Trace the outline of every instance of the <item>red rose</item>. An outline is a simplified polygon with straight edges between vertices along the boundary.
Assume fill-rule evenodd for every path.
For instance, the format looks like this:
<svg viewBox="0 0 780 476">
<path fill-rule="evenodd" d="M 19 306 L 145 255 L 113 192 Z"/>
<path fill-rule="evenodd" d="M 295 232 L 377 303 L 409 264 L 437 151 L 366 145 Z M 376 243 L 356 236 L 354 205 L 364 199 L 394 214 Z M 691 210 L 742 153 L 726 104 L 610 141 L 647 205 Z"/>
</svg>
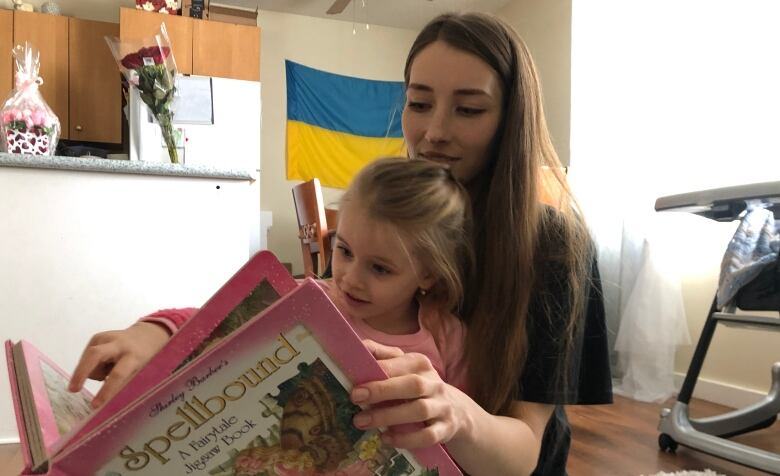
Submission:
<svg viewBox="0 0 780 476">
<path fill-rule="evenodd" d="M 143 60 L 139 53 L 132 53 L 125 56 L 121 61 L 122 66 L 128 69 L 133 69 L 140 68 L 143 64 Z"/>
<path fill-rule="evenodd" d="M 165 60 L 170 54 L 170 49 L 167 47 L 161 47 L 153 46 L 151 47 L 144 47 L 139 50 L 136 54 L 140 60 L 139 66 L 143 66 L 143 58 L 152 58 L 155 64 L 163 64 Z"/>
<path fill-rule="evenodd" d="M 160 47 L 154 47 L 153 50 L 152 57 L 154 58 L 155 64 L 163 64 L 165 60 L 170 54 L 170 49 L 167 47 L 158 48 Z"/>
</svg>

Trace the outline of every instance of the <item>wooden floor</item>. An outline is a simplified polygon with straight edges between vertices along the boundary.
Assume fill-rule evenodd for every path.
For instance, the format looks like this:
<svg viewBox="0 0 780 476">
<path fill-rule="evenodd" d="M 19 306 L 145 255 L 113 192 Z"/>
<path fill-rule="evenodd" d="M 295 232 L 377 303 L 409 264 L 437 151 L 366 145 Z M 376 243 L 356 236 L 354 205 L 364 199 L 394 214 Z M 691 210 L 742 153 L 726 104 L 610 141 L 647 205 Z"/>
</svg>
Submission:
<svg viewBox="0 0 780 476">
<path fill-rule="evenodd" d="M 19 445 L 13 444 L 14 445 L 7 444 L 5 445 L 0 445 L 0 476 L 15 476 L 19 474 L 23 466 L 23 460 L 19 449 Z"/>
<path fill-rule="evenodd" d="M 573 437 L 568 470 L 570 476 L 631 476 L 650 475 L 660 471 L 701 470 L 708 468 L 728 476 L 754 476 L 766 474 L 682 447 L 678 448 L 676 455 L 659 452 L 657 444 L 658 433 L 656 429 L 659 413 L 663 405 L 642 403 L 616 396 L 615 404 L 607 406 L 569 407 L 568 414 L 572 425 Z M 751 434 L 738 436 L 734 440 L 767 450 L 780 453 L 780 421 L 771 427 Z M 0 445 L 0 476 L 18 475 L 23 464 L 18 445 Z M 710 416 L 724 412 L 728 408 L 702 401 L 694 401 L 691 405 L 691 416 L 696 417 Z"/>
<path fill-rule="evenodd" d="M 661 471 L 700 470 L 709 469 L 728 476 L 751 476 L 768 474 L 679 446 L 675 454 L 661 452 L 657 444 L 658 434 L 657 427 L 661 408 L 671 406 L 671 401 L 664 405 L 638 402 L 616 396 L 614 405 L 569 407 L 567 413 L 572 426 L 573 440 L 569 458 L 568 471 L 571 476 L 592 476 L 612 475 L 629 476 L 650 475 Z M 735 441 L 780 454 L 780 422 L 776 422 L 772 427 L 732 438 Z M 717 415 L 726 412 L 730 408 L 700 400 L 693 400 L 690 406 L 690 416 L 696 418 Z"/>
</svg>

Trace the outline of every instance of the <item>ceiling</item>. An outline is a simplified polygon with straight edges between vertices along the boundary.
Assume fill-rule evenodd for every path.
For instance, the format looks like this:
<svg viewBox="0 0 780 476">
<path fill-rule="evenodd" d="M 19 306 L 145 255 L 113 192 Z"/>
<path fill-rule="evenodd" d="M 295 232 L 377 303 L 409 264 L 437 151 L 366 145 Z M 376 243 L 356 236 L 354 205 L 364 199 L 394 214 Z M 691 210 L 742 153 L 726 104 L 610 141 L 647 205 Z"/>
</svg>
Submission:
<svg viewBox="0 0 780 476">
<path fill-rule="evenodd" d="M 353 22 L 364 24 L 378 25 L 415 30 L 421 29 L 429 20 L 442 13 L 457 11 L 470 11 L 495 12 L 513 0 L 353 0 L 341 14 L 329 16 L 325 13 L 335 0 L 211 0 L 211 2 L 247 8 L 281 12 Z M 101 21 L 118 22 L 119 18 L 117 6 L 131 7 L 135 6 L 135 0 L 56 0 L 65 15 Z M 12 8 L 12 0 L 0 0 L 0 8 Z M 37 11 L 46 0 L 26 0 L 34 5 Z"/>
<path fill-rule="evenodd" d="M 423 27 L 429 20 L 442 13 L 467 10 L 486 12 L 494 12 L 511 1 L 509 0 L 353 0 L 341 14 L 327 16 L 326 12 L 334 0 L 212 0 L 216 3 L 233 5 L 254 9 L 259 5 L 260 10 L 265 10 L 327 18 L 363 24 L 379 25 L 417 30 Z"/>
</svg>

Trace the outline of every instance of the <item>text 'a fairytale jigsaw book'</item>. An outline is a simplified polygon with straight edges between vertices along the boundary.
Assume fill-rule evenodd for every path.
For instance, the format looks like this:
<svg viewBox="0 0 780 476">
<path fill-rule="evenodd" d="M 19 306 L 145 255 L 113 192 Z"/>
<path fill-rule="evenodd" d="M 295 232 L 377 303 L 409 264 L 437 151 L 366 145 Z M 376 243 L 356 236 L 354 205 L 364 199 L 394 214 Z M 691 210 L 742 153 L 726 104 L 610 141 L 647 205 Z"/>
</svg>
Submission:
<svg viewBox="0 0 780 476">
<path fill-rule="evenodd" d="M 272 254 L 263 251 L 251 259 L 197 312 L 116 396 L 95 412 L 88 412 L 89 393 L 72 394 L 65 390 L 69 376 L 27 342 L 5 343 L 27 474 L 124 476 L 137 475 L 289 476 L 456 475 L 462 474 L 440 445 L 419 450 L 402 450 L 383 445 L 378 432 L 355 429 L 351 419 L 359 409 L 348 399 L 352 385 L 385 378 L 383 371 L 318 284 L 310 279 L 298 285 Z"/>
</svg>

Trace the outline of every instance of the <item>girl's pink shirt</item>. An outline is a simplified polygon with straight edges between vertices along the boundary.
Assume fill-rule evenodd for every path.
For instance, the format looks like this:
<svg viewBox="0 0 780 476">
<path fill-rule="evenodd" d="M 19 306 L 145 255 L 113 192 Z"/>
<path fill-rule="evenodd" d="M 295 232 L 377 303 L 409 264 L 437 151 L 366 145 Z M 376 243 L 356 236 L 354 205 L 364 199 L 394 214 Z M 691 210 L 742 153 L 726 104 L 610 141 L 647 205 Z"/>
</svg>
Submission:
<svg viewBox="0 0 780 476">
<path fill-rule="evenodd" d="M 406 353 L 418 353 L 426 356 L 444 381 L 464 391 L 466 390 L 466 366 L 463 355 L 466 327 L 454 314 L 443 309 L 438 305 L 427 300 L 420 302 L 418 317 L 419 329 L 416 333 L 399 335 L 389 334 L 376 330 L 361 320 L 355 319 L 343 312 L 342 313 L 359 336 L 364 339 L 370 339 L 381 344 L 400 348 Z M 145 322 L 153 322 L 163 326 L 173 334 L 196 312 L 198 308 L 182 308 L 180 309 L 162 309 L 141 318 Z M 339 309 L 343 308 L 328 281 L 318 281 L 319 285 L 331 298 Z"/>
</svg>

